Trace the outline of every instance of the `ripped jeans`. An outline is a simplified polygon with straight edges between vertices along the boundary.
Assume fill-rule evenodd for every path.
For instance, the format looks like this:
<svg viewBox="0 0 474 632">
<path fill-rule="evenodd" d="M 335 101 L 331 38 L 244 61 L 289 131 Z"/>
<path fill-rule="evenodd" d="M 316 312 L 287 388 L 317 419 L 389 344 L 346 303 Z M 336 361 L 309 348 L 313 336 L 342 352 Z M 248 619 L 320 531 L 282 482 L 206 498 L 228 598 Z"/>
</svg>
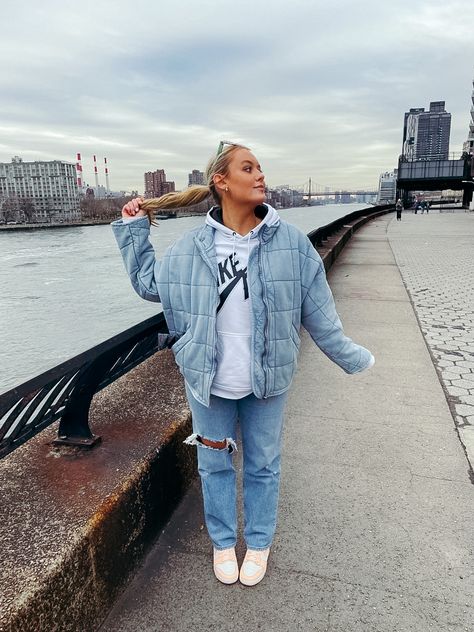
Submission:
<svg viewBox="0 0 474 632">
<path fill-rule="evenodd" d="M 185 440 L 188 444 L 197 445 L 198 459 L 198 469 L 201 479 L 206 527 L 215 549 L 223 549 L 235 546 L 237 538 L 237 506 L 236 473 L 233 463 L 233 453 L 236 448 L 236 438 L 237 420 L 240 425 L 242 442 L 243 462 L 244 538 L 249 549 L 265 549 L 271 545 L 276 527 L 280 480 L 280 457 L 283 423 L 283 414 L 288 392 L 266 399 L 258 399 L 252 394 L 237 400 L 227 399 L 211 395 L 209 408 L 199 403 L 186 386 L 187 397 L 191 409 L 193 422 L 193 435 Z"/>
</svg>

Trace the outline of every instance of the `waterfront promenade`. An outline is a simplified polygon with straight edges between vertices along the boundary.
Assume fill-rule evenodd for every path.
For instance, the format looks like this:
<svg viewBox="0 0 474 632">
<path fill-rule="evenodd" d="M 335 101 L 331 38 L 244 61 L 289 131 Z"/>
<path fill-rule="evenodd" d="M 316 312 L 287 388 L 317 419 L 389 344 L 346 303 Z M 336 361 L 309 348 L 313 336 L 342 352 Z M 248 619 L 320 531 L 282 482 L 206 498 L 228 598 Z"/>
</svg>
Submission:
<svg viewBox="0 0 474 632">
<path fill-rule="evenodd" d="M 347 334 L 373 351 L 377 361 L 372 371 L 349 377 L 327 360 L 304 334 L 298 372 L 289 401 L 285 437 L 279 526 L 270 558 L 267 578 L 255 588 L 220 585 L 212 574 L 210 546 L 203 525 L 199 484 L 194 483 L 135 578 L 101 628 L 101 632 L 250 630 L 350 632 L 418 632 L 471 631 L 474 627 L 474 544 L 472 536 L 474 489 L 471 482 L 474 453 L 471 443 L 473 357 L 474 214 L 460 213 L 417 215 L 405 212 L 401 223 L 391 214 L 370 222 L 353 236 L 328 275 Z"/>
</svg>

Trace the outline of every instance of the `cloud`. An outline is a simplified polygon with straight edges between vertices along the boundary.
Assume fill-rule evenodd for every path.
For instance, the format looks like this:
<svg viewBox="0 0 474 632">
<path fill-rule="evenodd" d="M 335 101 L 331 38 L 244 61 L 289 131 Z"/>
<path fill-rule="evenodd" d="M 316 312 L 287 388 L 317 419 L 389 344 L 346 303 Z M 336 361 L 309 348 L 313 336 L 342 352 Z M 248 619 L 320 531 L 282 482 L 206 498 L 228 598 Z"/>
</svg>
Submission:
<svg viewBox="0 0 474 632">
<path fill-rule="evenodd" d="M 300 184 L 311 177 L 322 184 L 357 188 L 377 186 L 379 172 L 395 168 L 401 145 L 403 114 L 411 107 L 428 107 L 431 100 L 445 100 L 452 117 L 451 150 L 459 150 L 468 130 L 473 60 L 468 58 L 474 12 L 473 4 L 456 0 L 448 5 L 437 1 L 381 3 L 371 0 L 362 4 L 344 0 L 335 0 L 330 4 L 319 0 L 214 2 L 189 0 L 165 5 L 148 0 L 69 3 L 56 0 L 21 3 L 5 0 L 2 6 L 4 23 L 22 26 L 4 31 L 1 43 L 0 160 L 7 161 L 15 154 L 28 159 L 61 159 L 74 161 L 76 151 L 83 153 L 86 179 L 92 180 L 91 154 L 108 157 L 112 186 L 117 189 L 143 189 L 143 172 L 162 167 L 179 188 L 187 184 L 187 174 L 194 168 L 204 168 L 220 138 L 238 140 L 252 147 L 261 161 L 270 184 Z"/>
</svg>

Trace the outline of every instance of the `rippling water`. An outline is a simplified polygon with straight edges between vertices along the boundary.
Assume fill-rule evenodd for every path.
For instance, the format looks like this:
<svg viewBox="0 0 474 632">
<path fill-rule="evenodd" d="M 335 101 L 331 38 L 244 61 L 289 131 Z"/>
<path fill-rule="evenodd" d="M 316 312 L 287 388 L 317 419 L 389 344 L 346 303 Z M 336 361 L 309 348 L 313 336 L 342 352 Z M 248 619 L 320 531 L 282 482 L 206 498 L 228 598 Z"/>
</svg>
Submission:
<svg viewBox="0 0 474 632">
<path fill-rule="evenodd" d="M 23 231 L 0 231 L 0 341 L 1 345 L 0 392 L 7 390 L 155 314 L 162 309 L 160 305 L 142 300 L 132 289 L 124 268 L 110 225 Z M 291 209 L 280 211 L 281 217 L 293 223 L 306 233 L 366 205 L 345 204 Z M 180 235 L 203 222 L 202 216 L 162 221 L 157 229 L 152 229 L 151 240 L 158 256 Z"/>
</svg>

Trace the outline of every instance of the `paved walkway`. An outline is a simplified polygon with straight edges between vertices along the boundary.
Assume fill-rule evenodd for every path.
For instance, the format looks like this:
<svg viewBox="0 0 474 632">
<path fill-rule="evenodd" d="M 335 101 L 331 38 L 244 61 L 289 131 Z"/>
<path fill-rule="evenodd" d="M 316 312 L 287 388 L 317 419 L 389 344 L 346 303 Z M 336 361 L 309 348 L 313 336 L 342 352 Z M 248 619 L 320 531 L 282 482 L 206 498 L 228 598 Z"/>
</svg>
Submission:
<svg viewBox="0 0 474 632">
<path fill-rule="evenodd" d="M 255 588 L 220 585 L 212 575 L 210 546 L 203 525 L 199 487 L 197 482 L 185 498 L 135 578 L 101 628 L 101 632 L 216 631 L 239 631 L 412 632 L 472 631 L 474 627 L 474 551 L 472 533 L 474 489 L 470 481 L 470 468 L 440 381 L 392 252 L 391 243 L 409 285 L 410 270 L 425 268 L 418 292 L 428 285 L 429 270 L 441 256 L 424 263 L 422 253 L 435 252 L 434 248 L 421 248 L 423 238 L 440 252 L 446 248 L 446 227 L 462 225 L 458 239 L 468 242 L 466 227 L 474 218 L 459 215 L 404 215 L 398 226 L 390 215 L 371 222 L 354 236 L 329 275 L 346 332 L 375 352 L 376 366 L 368 373 L 348 377 L 315 348 L 304 334 L 299 369 L 289 401 L 285 438 L 279 527 L 270 558 L 268 576 Z M 452 234 L 453 259 L 462 252 Z M 435 311 L 439 302 L 435 294 L 429 303 Z M 473 270 L 472 260 L 466 259 L 463 268 Z M 457 285 L 463 287 L 465 274 L 457 276 Z M 447 280 L 437 284 L 447 291 Z M 451 269 L 448 260 L 441 268 Z"/>
<path fill-rule="evenodd" d="M 388 234 L 390 243 L 405 284 L 409 292 L 428 346 L 430 350 L 461 438 L 472 467 L 474 464 L 474 213 L 459 212 L 454 214 L 442 213 L 421 216 L 410 213 L 403 214 L 402 222 L 391 222 Z"/>
</svg>

